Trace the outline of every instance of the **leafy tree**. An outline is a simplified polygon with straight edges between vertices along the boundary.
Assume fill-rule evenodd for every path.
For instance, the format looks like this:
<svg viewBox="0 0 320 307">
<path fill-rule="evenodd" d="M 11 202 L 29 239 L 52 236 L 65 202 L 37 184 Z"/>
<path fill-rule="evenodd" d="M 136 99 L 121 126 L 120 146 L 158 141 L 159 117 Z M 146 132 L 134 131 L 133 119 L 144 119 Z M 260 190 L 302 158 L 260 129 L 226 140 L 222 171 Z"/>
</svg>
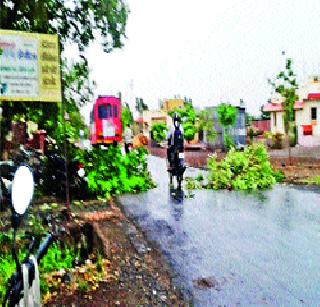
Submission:
<svg viewBox="0 0 320 307">
<path fill-rule="evenodd" d="M 214 128 L 213 115 L 211 110 L 201 110 L 198 114 L 198 122 L 199 120 L 198 126 L 198 130 L 205 131 L 206 133 L 207 140 L 212 143 L 213 143 L 216 137 L 216 132 Z"/>
<path fill-rule="evenodd" d="M 79 52 L 83 53 L 85 49 L 94 38 L 100 36 L 102 39 L 102 44 L 104 51 L 109 52 L 114 48 L 119 48 L 123 46 L 122 40 L 125 36 L 125 29 L 128 11 L 128 7 L 123 0 L 114 0 L 110 1 L 100 0 L 80 0 L 71 2 L 67 0 L 44 0 L 40 1 L 36 0 L 24 0 L 14 1 L 6 0 L 0 2 L 0 28 L 42 33 L 58 34 L 62 44 L 62 50 L 66 42 L 73 42 L 78 48 Z"/>
<path fill-rule="evenodd" d="M 62 52 L 67 43 L 70 43 L 77 47 L 79 55 L 79 61 L 68 65 L 66 59 L 62 59 L 63 67 L 62 78 L 63 82 L 65 111 L 69 113 L 71 121 L 66 126 L 68 138 L 75 133 L 73 129 L 82 126 L 79 107 L 91 100 L 93 83 L 89 82 L 89 72 L 88 63 L 85 56 L 85 48 L 99 36 L 102 41 L 102 47 L 105 52 L 110 52 L 115 48 L 122 47 L 125 36 L 125 28 L 129 9 L 123 0 L 104 1 L 100 0 L 81 0 L 71 2 L 67 0 L 30 0 L 10 1 L 0 1 L 0 28 L 50 34 L 58 34 Z M 62 118 L 60 105 L 44 103 L 3 103 L 3 118 L 11 119 L 14 114 L 36 121 L 40 127 L 49 131 L 55 139 L 61 135 Z M 2 127 L 6 126 L 3 120 Z"/>
<path fill-rule="evenodd" d="M 95 148 L 91 151 L 85 151 L 83 154 L 82 161 L 84 164 L 88 179 L 89 189 L 100 196 L 108 198 L 113 195 L 127 193 L 133 193 L 141 191 L 145 191 L 155 186 L 148 171 L 148 167 L 146 159 L 147 150 L 143 148 L 136 149 L 125 155 L 122 154 L 119 146 L 115 147 L 110 147 L 106 150 L 99 148 Z"/>
<path fill-rule="evenodd" d="M 289 163 L 291 164 L 291 152 L 290 137 L 294 136 L 294 104 L 299 98 L 297 94 L 298 85 L 296 80 L 296 76 L 294 72 L 292 67 L 293 63 L 292 59 L 288 58 L 287 57 L 284 70 L 280 71 L 276 77 L 276 81 L 268 80 L 269 84 L 273 87 L 276 93 L 280 94 L 283 99 L 282 104 L 284 111 L 284 125 L 288 146 Z"/>
<path fill-rule="evenodd" d="M 121 110 L 121 114 L 122 128 L 124 131 L 124 128 L 128 125 L 132 125 L 133 123 L 133 116 L 128 103 L 125 103 L 125 105 L 122 105 Z"/>
<path fill-rule="evenodd" d="M 157 143 L 161 143 L 166 137 L 167 126 L 163 123 L 155 123 L 157 124 L 153 124 L 151 128 L 152 137 Z"/>
<path fill-rule="evenodd" d="M 170 115 L 169 116 L 173 117 L 175 112 L 177 112 L 182 120 L 182 124 L 184 132 L 184 138 L 189 142 L 194 139 L 194 134 L 198 131 L 195 125 L 196 119 L 196 114 L 191 101 L 189 100 L 190 102 L 185 103 L 184 108 L 182 109 L 176 109 L 168 113 Z"/>
<path fill-rule="evenodd" d="M 217 113 L 219 124 L 222 126 L 224 139 L 224 144 L 227 149 L 229 149 L 233 146 L 231 137 L 228 133 L 228 131 L 231 127 L 235 125 L 238 111 L 236 107 L 231 106 L 230 104 L 222 103 L 217 108 Z"/>
</svg>

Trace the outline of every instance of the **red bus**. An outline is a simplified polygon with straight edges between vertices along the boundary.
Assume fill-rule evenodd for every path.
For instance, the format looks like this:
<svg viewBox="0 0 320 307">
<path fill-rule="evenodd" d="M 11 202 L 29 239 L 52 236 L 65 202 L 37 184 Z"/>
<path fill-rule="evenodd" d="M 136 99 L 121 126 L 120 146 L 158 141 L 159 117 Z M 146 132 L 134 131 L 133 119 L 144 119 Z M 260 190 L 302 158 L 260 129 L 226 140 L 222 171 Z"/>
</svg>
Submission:
<svg viewBox="0 0 320 307">
<path fill-rule="evenodd" d="M 92 145 L 106 144 L 104 145 L 112 144 L 114 141 L 118 143 L 122 141 L 122 134 L 121 111 L 121 102 L 119 98 L 112 96 L 98 96 L 90 115 L 90 140 Z"/>
</svg>

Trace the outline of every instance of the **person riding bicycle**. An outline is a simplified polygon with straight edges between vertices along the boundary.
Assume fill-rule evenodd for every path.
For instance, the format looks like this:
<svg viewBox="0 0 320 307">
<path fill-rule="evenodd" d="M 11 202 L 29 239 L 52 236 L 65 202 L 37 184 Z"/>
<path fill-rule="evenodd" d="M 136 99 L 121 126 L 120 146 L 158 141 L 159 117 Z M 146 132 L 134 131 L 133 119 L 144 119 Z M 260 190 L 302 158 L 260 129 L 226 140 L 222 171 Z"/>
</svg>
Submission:
<svg viewBox="0 0 320 307">
<path fill-rule="evenodd" d="M 176 151 L 181 152 L 185 151 L 184 150 L 184 143 L 183 128 L 181 125 L 181 120 L 177 113 L 175 113 L 173 118 L 173 122 L 174 126 L 170 130 L 167 137 L 168 145 L 167 154 L 168 168 L 169 172 L 172 168 L 172 163 L 174 158 L 174 154 Z"/>
</svg>

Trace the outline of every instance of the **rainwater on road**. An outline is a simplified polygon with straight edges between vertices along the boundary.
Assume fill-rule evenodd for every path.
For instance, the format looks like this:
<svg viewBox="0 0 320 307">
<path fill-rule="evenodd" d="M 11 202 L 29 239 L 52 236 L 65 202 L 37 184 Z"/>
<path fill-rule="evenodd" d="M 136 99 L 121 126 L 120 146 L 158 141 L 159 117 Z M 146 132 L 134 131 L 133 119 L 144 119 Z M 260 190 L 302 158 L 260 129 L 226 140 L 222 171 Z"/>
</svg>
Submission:
<svg viewBox="0 0 320 307">
<path fill-rule="evenodd" d="M 294 306 L 304 305 L 311 306 L 319 305 L 320 299 L 320 195 L 318 190 L 281 185 L 277 185 L 273 189 L 253 195 L 240 192 L 197 190 L 192 198 L 179 195 L 169 188 L 165 160 L 157 157 L 149 157 L 149 167 L 153 178 L 159 187 L 142 194 L 121 196 L 120 200 L 127 215 L 137 223 L 151 241 L 155 242 L 171 265 L 175 274 L 177 283 L 192 294 L 196 306 L 236 305 L 247 306 L 251 305 Z M 201 170 L 187 169 L 187 175 L 196 176 Z M 185 196 L 189 194 L 185 190 Z"/>
</svg>

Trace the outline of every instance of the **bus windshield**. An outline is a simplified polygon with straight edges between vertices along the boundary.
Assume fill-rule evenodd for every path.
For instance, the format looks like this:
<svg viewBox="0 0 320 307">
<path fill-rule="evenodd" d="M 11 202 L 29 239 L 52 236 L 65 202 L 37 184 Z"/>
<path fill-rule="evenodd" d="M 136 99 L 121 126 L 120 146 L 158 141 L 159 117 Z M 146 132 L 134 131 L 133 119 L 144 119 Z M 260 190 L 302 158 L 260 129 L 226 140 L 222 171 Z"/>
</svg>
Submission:
<svg viewBox="0 0 320 307">
<path fill-rule="evenodd" d="M 103 104 L 98 106 L 98 116 L 100 119 L 105 118 L 113 117 L 112 116 L 112 109 L 110 104 L 109 103 L 107 104 Z"/>
</svg>

